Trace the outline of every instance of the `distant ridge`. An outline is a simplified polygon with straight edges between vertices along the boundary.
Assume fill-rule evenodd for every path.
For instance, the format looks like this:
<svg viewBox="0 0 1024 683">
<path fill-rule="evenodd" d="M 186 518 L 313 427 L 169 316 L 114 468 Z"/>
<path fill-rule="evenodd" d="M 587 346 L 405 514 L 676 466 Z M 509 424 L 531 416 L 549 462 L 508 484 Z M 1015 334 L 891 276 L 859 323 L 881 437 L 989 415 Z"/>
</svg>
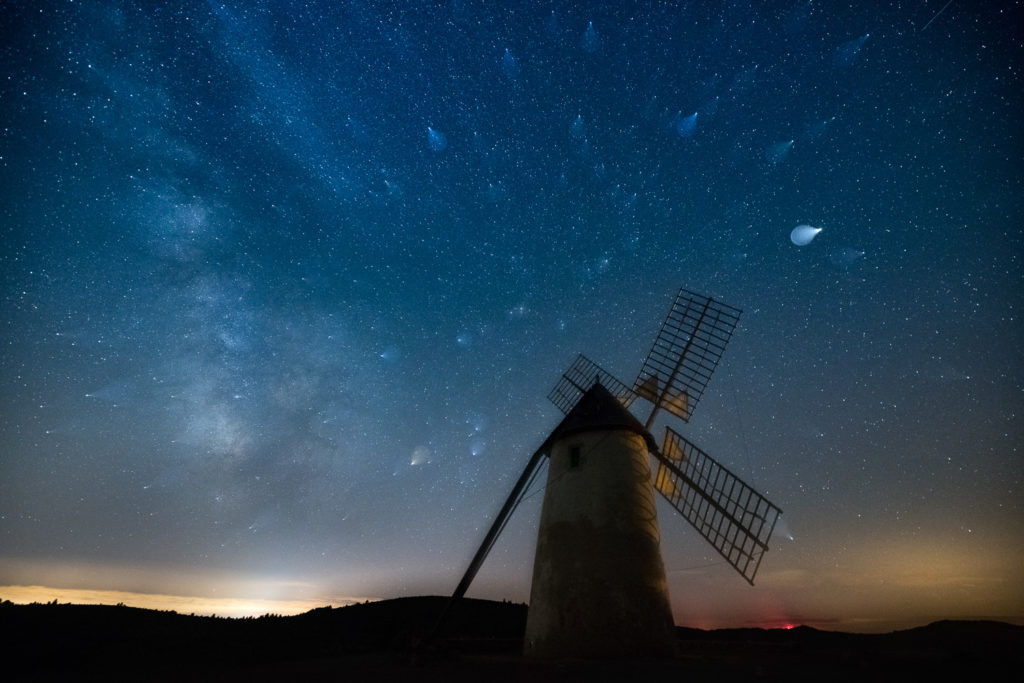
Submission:
<svg viewBox="0 0 1024 683">
<path fill-rule="evenodd" d="M 31 680 L 66 680 L 70 678 L 136 678 L 142 680 L 173 680 L 207 678 L 226 680 L 336 679 L 343 671 L 347 680 L 401 677 L 407 680 L 555 681 L 568 672 L 583 678 L 638 674 L 683 676 L 708 675 L 719 681 L 779 678 L 806 680 L 858 681 L 870 677 L 873 682 L 963 676 L 965 680 L 1016 681 L 1008 672 L 1024 670 L 1024 627 L 995 621 L 941 621 L 917 628 L 885 634 L 847 634 L 803 626 L 791 629 L 726 629 L 711 631 L 677 627 L 678 655 L 672 659 L 636 663 L 614 662 L 536 663 L 520 658 L 527 606 L 523 604 L 463 599 L 448 616 L 441 641 L 432 648 L 419 647 L 449 598 L 428 596 L 400 598 L 333 608 L 324 606 L 299 615 L 234 618 L 193 616 L 122 606 L 0 603 L 0 627 L 4 631 L 7 669 L 32 672 Z"/>
</svg>

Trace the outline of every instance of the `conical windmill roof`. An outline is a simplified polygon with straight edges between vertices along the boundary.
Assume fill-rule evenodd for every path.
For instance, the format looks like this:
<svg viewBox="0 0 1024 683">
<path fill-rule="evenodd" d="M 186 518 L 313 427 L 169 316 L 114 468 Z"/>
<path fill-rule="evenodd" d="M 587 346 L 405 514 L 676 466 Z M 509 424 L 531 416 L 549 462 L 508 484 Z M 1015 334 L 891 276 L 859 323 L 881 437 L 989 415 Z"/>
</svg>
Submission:
<svg viewBox="0 0 1024 683">
<path fill-rule="evenodd" d="M 577 433 L 596 431 L 621 430 L 632 431 L 643 437 L 651 450 L 656 450 L 656 443 L 653 438 L 640 422 L 624 407 L 606 387 L 598 380 L 578 401 L 552 435 L 551 439 L 558 439 Z"/>
</svg>

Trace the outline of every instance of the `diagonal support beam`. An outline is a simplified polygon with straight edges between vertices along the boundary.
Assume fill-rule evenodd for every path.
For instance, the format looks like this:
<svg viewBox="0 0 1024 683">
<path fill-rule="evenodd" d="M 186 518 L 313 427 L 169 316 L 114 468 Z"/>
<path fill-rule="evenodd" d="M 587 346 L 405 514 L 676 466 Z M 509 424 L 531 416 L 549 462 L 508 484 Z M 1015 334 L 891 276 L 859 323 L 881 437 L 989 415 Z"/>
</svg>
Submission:
<svg viewBox="0 0 1024 683">
<path fill-rule="evenodd" d="M 447 604 L 441 613 L 432 631 L 432 638 L 437 636 L 452 606 L 464 596 L 508 520 L 523 498 L 533 481 L 543 458 L 549 455 L 554 441 L 554 437 L 561 429 L 568 419 L 568 414 L 549 435 L 541 445 L 532 455 L 494 521 Z"/>
<path fill-rule="evenodd" d="M 551 444 L 549 439 L 533 454 L 502 507 L 466 571 L 452 595 L 452 601 L 456 600 L 464 596 L 508 520 L 511 514 L 518 505 L 533 479 L 542 458 L 549 454 Z"/>
</svg>

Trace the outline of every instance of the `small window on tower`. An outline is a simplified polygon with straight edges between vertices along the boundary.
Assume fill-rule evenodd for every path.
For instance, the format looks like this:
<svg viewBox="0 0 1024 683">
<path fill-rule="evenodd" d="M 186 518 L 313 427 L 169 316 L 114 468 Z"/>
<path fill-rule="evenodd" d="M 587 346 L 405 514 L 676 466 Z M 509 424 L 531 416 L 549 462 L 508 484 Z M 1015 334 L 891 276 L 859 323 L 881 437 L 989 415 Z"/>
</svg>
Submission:
<svg viewBox="0 0 1024 683">
<path fill-rule="evenodd" d="M 569 459 L 569 464 L 570 468 L 576 468 L 580 466 L 581 460 L 581 447 L 577 445 L 572 445 L 574 446 L 570 446 Z"/>
</svg>

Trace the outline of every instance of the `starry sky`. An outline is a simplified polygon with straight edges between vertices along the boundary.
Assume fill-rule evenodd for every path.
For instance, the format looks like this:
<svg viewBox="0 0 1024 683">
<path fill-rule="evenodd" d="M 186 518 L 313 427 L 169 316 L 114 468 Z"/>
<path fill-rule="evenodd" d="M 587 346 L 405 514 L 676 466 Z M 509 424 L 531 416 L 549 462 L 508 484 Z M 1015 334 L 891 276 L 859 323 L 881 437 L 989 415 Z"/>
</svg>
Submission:
<svg viewBox="0 0 1024 683">
<path fill-rule="evenodd" d="M 451 592 L 526 461 L 562 416 L 544 397 L 579 351 L 631 384 L 680 286 L 719 299 L 745 312 L 691 422 L 670 424 L 781 507 L 784 515 L 751 588 L 668 506 L 658 508 L 676 623 L 701 627 L 785 624 L 872 631 L 948 618 L 1000 618 L 1024 624 L 1024 496 L 1022 91 L 1022 2 L 502 2 L 58 2 L 0 2 L 0 277 L 0 585 L 232 600 L 327 603 Z M 469 592 L 470 596 L 527 601 L 542 486 L 537 485 L 516 513 Z M 821 229 L 803 246 L 790 238 L 801 224 Z"/>
</svg>

